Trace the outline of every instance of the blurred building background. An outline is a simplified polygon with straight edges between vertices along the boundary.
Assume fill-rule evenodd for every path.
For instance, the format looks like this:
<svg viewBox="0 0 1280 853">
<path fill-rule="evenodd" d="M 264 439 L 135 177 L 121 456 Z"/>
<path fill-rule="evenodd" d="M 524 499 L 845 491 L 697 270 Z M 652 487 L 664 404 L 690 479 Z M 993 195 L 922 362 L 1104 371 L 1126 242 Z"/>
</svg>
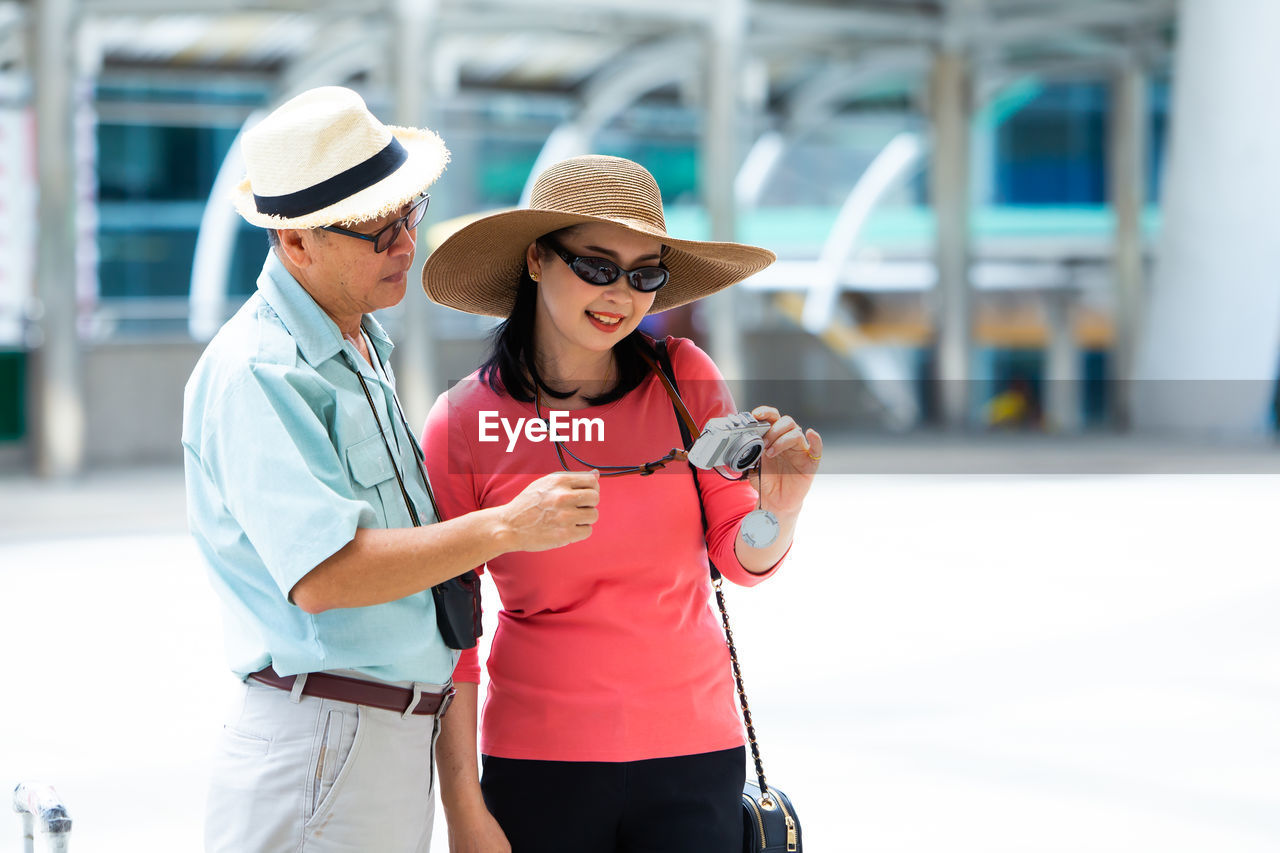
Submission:
<svg viewBox="0 0 1280 853">
<path fill-rule="evenodd" d="M 629 156 L 650 168 L 664 191 L 669 231 L 680 236 L 748 241 L 775 249 L 780 262 L 738 288 L 655 326 L 701 340 L 748 401 L 776 401 L 815 423 L 862 429 L 1026 430 L 1056 432 L 1172 429 L 1212 437 L 1273 436 L 1280 339 L 1280 119 L 1265 113 L 1280 66 L 1270 35 L 1280 30 L 1280 4 L 1267 0 L 407 0 L 377 2 L 176 0 L 0 1 L 0 468 L 60 475 L 96 466 L 177 461 L 182 387 L 205 342 L 251 291 L 266 247 L 262 233 L 237 219 L 225 194 L 243 176 L 236 143 L 241 128 L 300 90 L 328 83 L 354 86 L 383 120 L 438 129 L 454 160 L 434 190 L 417 262 L 460 217 L 516 204 L 544 165 L 585 150 Z M 476 365 L 489 324 L 433 305 L 415 287 L 386 320 L 398 342 L 397 368 L 410 418 L 420 422 L 433 396 Z"/>
<path fill-rule="evenodd" d="M 770 270 L 660 326 L 708 346 L 745 403 L 774 401 L 823 428 L 827 454 L 786 571 L 756 590 L 729 593 L 770 776 L 795 797 L 813 850 L 1263 853 L 1280 847 L 1280 729 L 1275 724 L 1280 628 L 1271 530 L 1280 464 L 1274 445 L 1280 328 L 1280 112 L 1271 108 L 1280 74 L 1278 0 L 122 0 L 0 0 L 0 631 L 13 668 L 0 716 L 0 781 L 51 780 L 67 798 L 84 850 L 197 850 L 209 751 L 234 679 L 224 673 L 217 610 L 185 522 L 179 438 L 183 384 L 210 335 L 252 290 L 267 243 L 233 213 L 226 191 L 240 179 L 239 130 L 296 92 L 322 83 L 354 86 L 384 121 L 437 128 L 454 153 L 420 233 L 419 260 L 464 216 L 517 204 L 543 164 L 586 150 L 634 157 L 658 177 L 672 234 L 758 243 L 780 254 Z M 476 366 L 488 322 L 434 306 L 412 285 L 404 304 L 382 318 L 397 339 L 396 368 L 410 420 L 420 422 L 433 396 Z M 0 850 L 20 849 L 13 817 Z"/>
</svg>

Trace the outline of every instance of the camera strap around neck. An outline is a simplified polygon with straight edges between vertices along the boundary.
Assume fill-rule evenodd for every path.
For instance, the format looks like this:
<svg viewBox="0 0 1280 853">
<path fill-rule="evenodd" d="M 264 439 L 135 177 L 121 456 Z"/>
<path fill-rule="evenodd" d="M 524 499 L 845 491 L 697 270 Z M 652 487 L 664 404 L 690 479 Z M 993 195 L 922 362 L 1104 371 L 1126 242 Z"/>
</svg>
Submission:
<svg viewBox="0 0 1280 853">
<path fill-rule="evenodd" d="M 400 468 L 401 461 L 391 447 L 376 406 L 367 383 L 360 369 L 347 353 L 343 352 L 343 356 L 359 381 L 380 434 L 407 511 L 414 526 L 423 526 L 414 503 L 409 496 Z M 390 377 L 380 356 L 366 335 L 367 348 L 383 377 L 383 381 L 390 390 L 392 401 L 412 450 L 414 458 L 418 461 L 419 474 L 437 521 L 445 520 L 441 514 L 425 470 L 425 460 L 409 429 L 404 413 L 394 389 L 390 387 Z M 394 436 L 394 423 L 391 427 Z M 366 334 L 362 327 L 361 334 Z"/>
<path fill-rule="evenodd" d="M 687 452 L 692 446 L 693 440 L 701 431 L 682 400 L 673 382 L 673 374 L 667 349 L 667 341 L 664 339 L 655 343 L 658 354 L 659 361 L 655 361 L 641 346 L 636 349 L 662 383 L 677 414 L 684 448 Z"/>
</svg>

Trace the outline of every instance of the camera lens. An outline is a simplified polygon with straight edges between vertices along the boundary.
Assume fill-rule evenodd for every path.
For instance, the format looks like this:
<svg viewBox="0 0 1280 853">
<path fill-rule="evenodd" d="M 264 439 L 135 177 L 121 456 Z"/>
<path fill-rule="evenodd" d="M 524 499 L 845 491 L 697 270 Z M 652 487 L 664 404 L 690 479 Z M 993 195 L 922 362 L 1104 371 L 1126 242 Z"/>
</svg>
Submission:
<svg viewBox="0 0 1280 853">
<path fill-rule="evenodd" d="M 732 463 L 732 467 L 738 471 L 743 471 L 748 469 L 753 466 L 759 457 L 762 451 L 763 445 L 759 439 L 755 439 L 744 447 L 737 455 Z"/>
</svg>

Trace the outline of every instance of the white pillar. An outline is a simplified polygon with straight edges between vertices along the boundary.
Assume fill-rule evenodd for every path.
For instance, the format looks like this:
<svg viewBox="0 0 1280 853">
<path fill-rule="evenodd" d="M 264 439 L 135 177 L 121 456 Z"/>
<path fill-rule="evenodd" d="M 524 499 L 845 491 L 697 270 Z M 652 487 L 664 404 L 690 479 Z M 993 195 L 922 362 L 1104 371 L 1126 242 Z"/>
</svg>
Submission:
<svg viewBox="0 0 1280 853">
<path fill-rule="evenodd" d="M 82 356 L 78 333 L 76 252 L 70 249 L 78 245 L 76 218 L 75 48 L 77 43 L 73 0 L 43 0 L 32 7 L 32 71 L 34 75 L 38 195 L 34 328 L 36 344 L 31 361 L 32 440 L 36 472 L 43 477 L 62 477 L 77 473 L 83 467 L 85 444 L 85 413 Z"/>
<path fill-rule="evenodd" d="M 1043 297 L 1049 334 L 1048 345 L 1045 354 L 1045 392 L 1043 400 L 1047 426 L 1051 432 L 1070 433 L 1078 431 L 1081 425 L 1081 412 L 1080 351 L 1074 336 L 1074 313 L 1075 293 L 1070 289 L 1062 288 L 1049 291 Z"/>
<path fill-rule="evenodd" d="M 395 362 L 398 392 L 411 430 L 420 430 L 437 395 L 445 389 L 437 364 L 432 307 L 421 287 L 421 272 L 427 250 L 421 238 L 427 233 L 424 220 L 414 263 L 408 273 L 406 295 L 399 309 L 401 324 L 396 336 L 397 354 Z M 438 29 L 435 25 L 436 3 L 422 0 L 400 0 L 396 6 L 396 30 L 393 35 L 395 103 L 395 123 L 404 126 L 429 126 L 428 117 L 441 114 L 434 108 L 435 94 L 432 84 L 434 64 L 430 59 L 435 53 Z M 429 207 L 427 218 L 433 218 Z"/>
<path fill-rule="evenodd" d="M 734 183 L 740 160 L 739 145 L 742 139 L 742 117 L 738 97 L 742 66 L 741 59 L 747 12 L 744 0 L 724 0 L 710 22 L 707 44 L 704 130 L 700 155 L 702 188 L 711 226 L 710 240 L 735 241 L 736 233 Z M 701 301 L 697 308 L 706 325 L 711 356 L 726 377 L 732 379 L 746 378 L 737 310 L 737 294 L 734 287 Z"/>
<path fill-rule="evenodd" d="M 1149 144 L 1150 101 L 1148 95 L 1149 81 L 1144 68 L 1136 61 L 1131 61 L 1118 71 L 1113 81 L 1110 112 L 1108 173 L 1110 201 L 1115 217 L 1113 272 L 1114 332 L 1109 383 L 1114 395 L 1115 422 L 1122 427 L 1130 427 L 1133 420 L 1130 378 L 1133 373 L 1138 323 L 1144 298 L 1145 280 L 1141 219 L 1146 196 L 1147 153 Z"/>
<path fill-rule="evenodd" d="M 939 281 L 933 298 L 936 335 L 936 376 L 940 383 L 940 394 L 944 423 L 950 428 L 961 428 L 968 422 L 972 357 L 971 290 L 969 279 L 970 238 L 969 233 L 969 153 L 971 102 L 969 62 L 961 52 L 948 50 L 937 55 L 930 81 L 930 103 L 933 137 L 933 159 L 930 174 L 930 198 L 937 221 L 935 254 Z"/>
<path fill-rule="evenodd" d="M 1180 6 L 1169 159 L 1164 187 L 1163 231 L 1135 367 L 1134 414 L 1138 428 L 1220 436 L 1258 435 L 1264 433 L 1280 354 L 1280 240 L 1275 236 L 1280 219 L 1280 111 L 1273 109 L 1280 72 L 1280 54 L 1274 39 L 1280 28 L 1280 5 L 1272 0 L 1183 0 Z"/>
</svg>

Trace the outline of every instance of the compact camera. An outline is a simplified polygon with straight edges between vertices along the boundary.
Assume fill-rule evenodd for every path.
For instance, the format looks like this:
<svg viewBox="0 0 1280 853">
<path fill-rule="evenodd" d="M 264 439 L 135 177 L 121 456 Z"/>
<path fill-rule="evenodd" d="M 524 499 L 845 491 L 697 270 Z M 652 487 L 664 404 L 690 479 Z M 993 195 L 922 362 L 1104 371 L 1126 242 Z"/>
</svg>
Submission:
<svg viewBox="0 0 1280 853">
<path fill-rule="evenodd" d="M 720 466 L 737 473 L 741 473 L 753 467 L 759 460 L 764 448 L 762 437 L 770 429 L 770 424 L 757 420 L 748 413 L 740 412 L 723 417 L 710 419 L 688 453 L 688 461 L 696 467 L 709 470 Z"/>
</svg>

